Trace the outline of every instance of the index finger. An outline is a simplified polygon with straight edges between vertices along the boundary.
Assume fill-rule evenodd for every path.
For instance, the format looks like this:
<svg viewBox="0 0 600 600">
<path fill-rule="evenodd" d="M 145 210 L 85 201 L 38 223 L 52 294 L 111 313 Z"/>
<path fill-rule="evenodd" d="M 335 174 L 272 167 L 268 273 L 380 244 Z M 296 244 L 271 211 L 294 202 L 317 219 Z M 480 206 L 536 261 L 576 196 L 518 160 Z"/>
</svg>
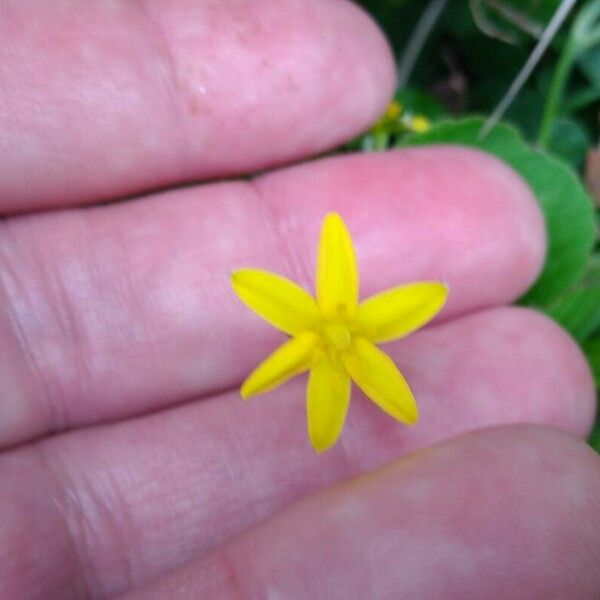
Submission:
<svg viewBox="0 0 600 600">
<path fill-rule="evenodd" d="M 234 0 L 111 2 L 56 2 L 5 0 L 0 6 L 0 138 L 0 212 L 89 203 L 196 179 L 219 177 L 263 168 L 306 156 L 338 144 L 359 132 L 381 111 L 394 86 L 393 60 L 383 37 L 366 15 L 346 0 L 257 0 L 241 3 Z"/>
</svg>

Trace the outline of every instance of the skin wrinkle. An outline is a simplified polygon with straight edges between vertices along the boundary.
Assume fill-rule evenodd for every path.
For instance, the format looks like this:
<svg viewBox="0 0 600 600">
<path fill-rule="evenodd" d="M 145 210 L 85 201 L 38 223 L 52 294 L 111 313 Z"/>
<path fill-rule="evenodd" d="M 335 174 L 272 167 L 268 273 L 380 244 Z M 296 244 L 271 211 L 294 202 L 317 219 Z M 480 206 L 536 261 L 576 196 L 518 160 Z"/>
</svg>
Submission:
<svg viewBox="0 0 600 600">
<path fill-rule="evenodd" d="M 63 380 L 53 377 L 43 377 L 43 397 L 49 403 L 53 416 L 50 426 L 50 431 L 62 431 L 70 425 L 69 413 L 60 401 L 71 379 L 77 378 L 86 395 L 90 394 L 93 380 L 91 369 L 86 357 L 93 357 L 95 335 L 90 326 L 94 315 L 87 310 L 85 292 L 94 287 L 94 281 L 99 279 L 97 274 L 102 271 L 102 264 L 94 260 L 94 253 L 88 252 L 83 260 L 80 256 L 65 263 L 60 270 L 48 268 L 45 254 L 39 252 L 40 248 L 32 244 L 21 251 L 20 246 L 23 240 L 13 235 L 13 246 L 19 250 L 16 256 L 21 257 L 25 265 L 30 265 L 30 280 L 36 279 L 40 290 L 35 296 L 28 295 L 26 286 L 22 291 L 27 299 L 31 298 L 28 308 L 30 314 L 36 315 L 42 329 L 47 328 L 48 334 L 41 344 L 29 344 L 41 373 L 52 372 L 54 368 L 65 369 Z M 87 238 L 87 213 L 71 213 L 82 238 Z M 26 336 L 36 338 L 36 328 L 22 326 L 23 332 L 30 331 Z M 7 301 L 13 307 L 18 306 L 21 295 L 14 294 L 17 300 Z M 62 346 L 54 343 L 57 338 L 63 340 Z M 27 269 L 18 269 L 27 276 Z M 23 311 L 16 310 L 17 315 Z M 22 316 L 19 321 L 25 322 Z"/>
<path fill-rule="evenodd" d="M 50 398 L 48 383 L 37 360 L 35 351 L 30 345 L 26 327 L 22 323 L 19 312 L 16 307 L 8 288 L 18 288 L 17 269 L 12 268 L 12 263 L 9 259 L 10 254 L 6 252 L 6 242 L 11 236 L 11 231 L 6 222 L 0 222 L 1 233 L 0 254 L 2 268 L 0 270 L 0 297 L 8 322 L 9 329 L 13 331 L 19 355 L 24 358 L 21 364 L 26 364 L 34 382 L 39 391 L 40 404 L 50 423 L 61 423 L 62 416 L 58 406 Z M 7 275 L 14 284 L 9 287 L 6 282 Z M 26 394 L 22 394 L 23 399 Z"/>
<path fill-rule="evenodd" d="M 119 490 L 120 485 L 115 476 L 110 476 L 109 480 L 110 484 L 108 490 L 104 490 L 106 497 L 100 498 L 93 498 L 93 504 L 101 515 L 99 519 L 85 519 L 90 526 L 97 520 L 97 530 L 87 528 L 83 530 L 89 534 L 85 535 L 87 553 L 88 557 L 92 554 L 96 541 L 106 536 L 108 530 L 109 550 L 106 555 L 111 557 L 109 561 L 111 566 L 115 563 L 119 565 L 120 575 L 123 585 L 129 588 L 135 587 L 136 578 L 132 558 L 136 553 L 141 554 L 137 536 L 135 532 L 135 520 L 131 513 L 131 504 L 121 497 Z M 105 588 L 102 582 L 102 572 L 94 573 L 96 581 L 95 588 Z M 112 595 L 112 590 L 106 589 L 103 594 Z M 93 564 L 89 557 L 88 564 Z M 93 490 L 93 486 L 89 486 L 89 490 Z"/>
<path fill-rule="evenodd" d="M 56 509 L 52 514 L 62 523 L 65 534 L 63 538 L 68 544 L 71 549 L 72 566 L 63 568 L 64 571 L 77 573 L 77 579 L 70 582 L 73 594 L 86 598 L 91 598 L 92 594 L 88 579 L 86 575 L 87 565 L 79 543 L 79 538 L 76 533 L 77 529 L 73 529 L 73 517 L 71 492 L 64 486 L 64 472 L 59 475 L 60 469 L 51 455 L 45 451 L 44 443 L 35 443 L 24 448 L 23 452 L 28 459 L 36 461 L 46 476 L 46 498 L 51 498 L 51 503 Z"/>
<path fill-rule="evenodd" d="M 244 584 L 245 579 L 244 574 L 244 565 L 240 565 L 238 561 L 225 550 L 219 556 L 219 558 L 213 568 L 213 572 L 216 576 L 218 583 L 215 587 L 211 596 L 214 600 L 218 600 L 220 598 L 230 600 L 248 600 L 248 596 L 246 588 Z M 192 588 L 191 593 L 195 593 Z"/>
<path fill-rule="evenodd" d="M 247 463 L 245 449 L 241 446 L 241 442 L 238 435 L 237 436 L 234 430 L 234 423 L 228 420 L 225 430 L 227 438 L 226 439 L 228 443 L 225 443 L 226 448 L 233 447 L 235 451 L 235 455 L 239 460 L 243 469 L 243 473 L 245 473 L 250 481 L 253 488 L 258 490 L 259 488 L 253 474 L 253 468 Z M 226 451 L 221 455 L 227 469 L 231 476 L 231 480 L 235 485 L 236 477 L 231 467 L 231 461 L 227 457 L 228 452 Z"/>
<path fill-rule="evenodd" d="M 132 324 L 136 322 L 133 316 L 144 312 L 144 307 L 148 302 L 148 290 L 142 285 L 135 285 L 135 280 L 141 277 L 140 272 L 144 272 L 145 265 L 140 261 L 136 263 L 131 256 L 129 243 L 131 239 L 131 234 L 127 229 L 118 227 L 110 230 L 109 236 L 111 249 L 114 254 L 114 260 L 101 260 L 107 258 L 90 255 L 89 263 L 94 264 L 94 268 L 90 272 L 98 274 L 94 279 L 97 283 L 91 282 L 90 289 L 103 289 L 105 281 L 119 283 L 113 286 L 116 298 L 114 303 L 120 306 L 127 306 L 126 315 L 132 314 L 131 320 L 126 316 L 124 320 L 129 325 L 122 340 L 128 340 L 130 336 L 143 344 L 146 331 L 144 327 L 134 330 Z M 89 237 L 96 237 L 89 211 L 82 214 Z M 103 355 L 119 349 L 117 343 L 115 347 L 103 348 L 98 354 Z M 100 318 L 95 326 L 88 325 L 86 329 L 92 330 L 96 327 L 101 330 L 105 325 Z M 122 323 L 117 322 L 113 328 L 118 336 L 122 333 Z M 116 270 L 117 277 L 111 276 L 111 270 L 116 262 L 120 265 Z M 88 337 L 92 351 L 95 338 L 94 331 Z M 102 207 L 97 210 L 108 210 Z"/>
<path fill-rule="evenodd" d="M 88 555 L 87 548 L 89 548 L 85 532 L 91 530 L 87 522 L 87 516 L 83 508 L 80 493 L 65 481 L 66 470 L 60 468 L 56 457 L 45 450 L 44 443 L 35 446 L 41 456 L 45 456 L 45 463 L 48 471 L 53 477 L 62 493 L 62 500 L 60 504 L 60 511 L 65 521 L 68 537 L 72 542 L 79 567 L 79 572 L 82 576 L 87 592 L 86 596 L 91 598 L 93 586 L 96 579 L 93 570 L 87 560 Z"/>
<path fill-rule="evenodd" d="M 75 278 L 71 269 L 69 278 L 62 276 L 62 272 L 45 268 L 45 259 L 38 253 L 36 245 L 31 245 L 27 254 L 21 251 L 17 254 L 25 263 L 29 262 L 32 272 L 43 290 L 34 300 L 47 304 L 43 309 L 38 305 L 33 304 L 28 308 L 32 314 L 43 315 L 40 320 L 50 324 L 52 334 L 47 344 L 34 346 L 26 338 L 35 338 L 35 332 L 26 334 L 28 327 L 19 325 L 19 329 L 24 336 L 22 347 L 33 348 L 30 353 L 34 364 L 40 375 L 42 393 L 39 398 L 50 407 L 52 416 L 49 423 L 51 432 L 61 431 L 70 426 L 70 420 L 66 408 L 61 402 L 64 387 L 68 385 L 70 377 L 77 378 L 87 396 L 90 392 L 94 378 L 86 357 L 92 357 L 94 353 L 93 343 L 94 335 L 88 332 L 89 326 L 89 312 L 74 309 L 74 300 L 86 288 L 92 288 L 98 265 L 94 265 L 91 259 L 93 255 L 89 253 L 83 262 L 87 265 L 85 271 L 79 267 L 79 263 L 73 263 L 77 266 Z M 65 366 L 70 374 L 63 382 L 56 378 L 44 377 L 43 372 L 52 372 L 52 367 L 58 364 Z M 22 324 L 24 318 L 19 316 L 22 311 L 17 310 L 18 300 L 10 299 L 24 297 L 16 293 L 6 300 L 7 307 Z M 62 347 L 51 342 L 55 338 L 67 341 L 68 353 L 55 352 Z M 78 221 L 79 226 L 84 226 L 86 213 L 80 213 Z M 13 237 L 13 246 L 19 247 L 20 239 Z M 83 313 L 88 322 L 78 317 Z M 5 260 L 4 267 L 12 262 Z M 79 300 L 76 305 L 83 305 Z"/>
<path fill-rule="evenodd" d="M 138 0 L 139 9 L 146 17 L 152 31 L 156 33 L 156 37 L 160 42 L 165 65 L 168 65 L 167 72 L 164 78 L 166 87 L 174 113 L 179 132 L 178 138 L 181 143 L 178 161 L 184 171 L 193 171 L 193 166 L 189 158 L 193 155 L 190 137 L 191 131 L 185 125 L 183 104 L 181 100 L 181 94 L 185 89 L 181 82 L 181 73 L 176 64 L 171 45 L 168 40 L 161 20 L 157 19 L 152 8 L 152 3 L 145 0 Z"/>
<path fill-rule="evenodd" d="M 62 334 L 61 338 L 68 340 L 71 352 L 66 353 L 62 363 L 68 366 L 72 378 L 80 382 L 83 394 L 88 395 L 93 388 L 94 376 L 87 359 L 92 354 L 84 324 L 78 317 L 78 311 L 72 304 L 73 297 L 65 287 L 66 281 L 60 277 L 55 277 L 56 273 L 52 273 L 50 278 L 54 284 L 47 286 L 49 299 L 54 295 L 54 301 L 50 303 L 56 307 L 52 312 L 59 317 L 57 321 Z M 71 426 L 68 409 L 60 400 L 64 395 L 64 388 L 68 387 L 69 377 L 63 382 L 56 380 L 51 382 L 48 395 L 53 407 L 55 407 L 54 414 L 57 419 L 54 424 L 50 423 L 50 433 L 65 430 Z M 54 351 L 54 345 L 46 351 L 49 353 Z"/>
<path fill-rule="evenodd" d="M 61 339 L 70 341 L 74 346 L 61 362 L 74 371 L 79 382 L 89 382 L 85 393 L 89 397 L 93 396 L 92 385 L 93 379 L 91 365 L 97 366 L 102 364 L 102 358 L 108 351 L 113 358 L 117 347 L 98 349 L 94 347 L 96 338 L 93 329 L 97 327 L 93 313 L 73 309 L 74 297 L 87 295 L 87 290 L 102 287 L 101 280 L 106 279 L 101 275 L 106 269 L 106 263 L 98 260 L 94 253 L 90 252 L 83 261 L 79 256 L 75 264 L 79 272 L 84 274 L 81 279 L 61 276 L 63 272 L 45 268 L 43 261 L 35 259 L 35 271 L 39 280 L 52 282 L 44 286 L 44 293 L 39 299 L 48 300 L 47 308 L 54 307 L 50 312 L 54 317 L 49 321 L 57 326 Z M 69 427 L 71 421 L 65 407 L 61 405 L 62 386 L 58 387 L 56 382 L 42 378 L 40 364 L 48 364 L 48 360 L 40 356 L 40 346 L 36 351 L 26 352 L 29 345 L 25 338 L 34 336 L 24 334 L 27 328 L 18 324 L 23 320 L 17 318 L 19 311 L 14 308 L 15 303 L 7 299 L 6 306 L 14 316 L 18 329 L 23 336 L 22 345 L 24 352 L 30 354 L 43 382 L 42 388 L 44 392 L 42 396 L 50 406 L 53 416 L 50 422 L 50 432 L 61 431 Z M 126 293 L 119 291 L 117 300 L 121 306 L 127 306 L 127 312 L 140 312 L 143 302 L 130 278 L 121 278 L 119 282 L 124 282 Z M 111 246 L 120 263 L 128 263 L 128 246 L 125 242 L 126 232 L 121 229 L 112 229 L 110 236 Z M 82 237 L 87 238 L 89 212 L 81 212 L 77 221 Z M 138 268 L 120 269 L 124 273 L 139 274 Z M 4 260 L 3 269 L 6 273 L 12 261 Z M 79 262 L 87 264 L 85 271 L 80 266 Z M 122 328 L 116 328 L 114 333 L 121 334 Z M 44 274 L 50 273 L 49 280 Z M 39 313 L 36 307 L 32 312 Z M 86 357 L 90 357 L 90 362 L 86 361 Z M 14 245 L 18 247 L 18 239 Z"/>
<path fill-rule="evenodd" d="M 105 553 L 111 564 L 111 570 L 117 571 L 127 587 L 133 588 L 135 580 L 130 556 L 136 549 L 134 520 L 131 516 L 129 503 L 120 497 L 119 488 L 113 475 L 109 473 L 110 489 L 102 491 L 97 485 L 88 480 L 79 479 L 77 483 L 70 477 L 60 454 L 51 450 L 51 446 L 43 440 L 30 447 L 37 453 L 46 471 L 54 483 L 58 498 L 57 505 L 66 525 L 66 530 L 75 555 L 86 591 L 86 597 L 93 598 L 98 596 L 95 590 L 103 588 L 101 574 L 91 556 L 98 552 L 98 548 L 105 548 Z M 107 589 L 102 592 L 111 595 L 111 590 Z M 104 479 L 102 485 L 106 486 Z"/>
<path fill-rule="evenodd" d="M 253 194 L 258 209 L 262 211 L 276 240 L 277 246 L 284 257 L 285 272 L 289 274 L 289 279 L 297 283 L 307 291 L 314 287 L 314 280 L 313 271 L 307 263 L 307 254 L 300 251 L 298 246 L 290 242 L 291 237 L 286 226 L 288 221 L 276 209 L 277 202 L 265 202 L 265 194 L 261 187 L 259 179 L 253 178 L 248 181 L 249 187 Z"/>
</svg>

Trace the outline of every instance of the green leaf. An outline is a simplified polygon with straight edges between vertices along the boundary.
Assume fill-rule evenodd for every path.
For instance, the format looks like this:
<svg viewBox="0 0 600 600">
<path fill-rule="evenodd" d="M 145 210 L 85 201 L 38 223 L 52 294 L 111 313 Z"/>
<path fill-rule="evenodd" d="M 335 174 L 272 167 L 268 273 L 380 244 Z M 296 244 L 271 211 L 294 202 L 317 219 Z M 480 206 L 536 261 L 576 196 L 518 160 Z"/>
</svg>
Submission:
<svg viewBox="0 0 600 600">
<path fill-rule="evenodd" d="M 577 62 L 579 67 L 588 79 L 591 84 L 596 88 L 600 87 L 600 46 L 596 46 L 589 49 L 578 58 Z"/>
<path fill-rule="evenodd" d="M 591 337 L 595 337 L 600 331 L 600 254 L 596 253 L 589 257 L 582 276 L 577 285 L 564 293 L 547 306 L 545 310 L 578 340 L 582 342 Z"/>
<path fill-rule="evenodd" d="M 571 290 L 561 296 L 547 307 L 546 311 L 569 332 L 577 341 L 582 341 L 588 338 L 600 325 L 600 286 Z"/>
<path fill-rule="evenodd" d="M 594 253 L 589 259 L 581 280 L 581 285 L 584 287 L 589 287 L 600 286 L 600 253 Z"/>
<path fill-rule="evenodd" d="M 600 338 L 595 338 L 584 343 L 582 346 L 593 373 L 597 388 L 600 389 Z"/>
<path fill-rule="evenodd" d="M 488 35 L 509 43 L 516 44 L 523 40 L 523 32 L 534 38 L 539 38 L 545 26 L 550 20 L 560 4 L 562 0 L 470 0 L 470 5 L 473 17 L 481 30 Z"/>
<path fill-rule="evenodd" d="M 597 422 L 590 436 L 588 441 L 591 446 L 600 454 L 600 422 Z"/>
<path fill-rule="evenodd" d="M 587 153 L 588 148 L 592 145 L 592 141 L 586 129 L 575 119 L 562 117 L 564 118 L 557 118 L 553 125 L 551 138 L 549 144 L 549 150 L 570 164 L 578 170 L 583 164 Z"/>
<path fill-rule="evenodd" d="M 579 111 L 600 100 L 600 85 L 597 87 L 586 87 L 570 92 L 568 98 L 564 99 L 563 104 L 563 112 L 566 114 L 571 114 Z"/>
<path fill-rule="evenodd" d="M 398 91 L 395 96 L 396 100 L 403 106 L 406 111 L 423 116 L 431 120 L 437 120 L 447 115 L 443 106 L 431 95 L 419 89 L 411 87 L 407 87 Z"/>
<path fill-rule="evenodd" d="M 485 120 L 476 116 L 465 119 L 440 122 L 427 132 L 409 136 L 400 143 L 404 146 L 436 144 L 458 144 L 480 149 L 498 157 L 516 170 L 530 186 L 539 203 L 545 217 L 548 240 L 548 253 L 543 270 L 537 281 L 521 300 L 523 304 L 545 306 L 580 279 L 595 239 L 595 218 L 591 201 L 580 181 L 570 168 L 558 159 L 529 147 L 516 129 L 504 124 L 498 124 L 483 140 L 478 137 Z"/>
<path fill-rule="evenodd" d="M 595 381 L 597 390 L 600 392 L 600 337 L 583 343 L 583 349 L 593 374 Z M 590 444 L 596 451 L 600 452 L 600 420 L 597 421 L 589 439 Z"/>
</svg>

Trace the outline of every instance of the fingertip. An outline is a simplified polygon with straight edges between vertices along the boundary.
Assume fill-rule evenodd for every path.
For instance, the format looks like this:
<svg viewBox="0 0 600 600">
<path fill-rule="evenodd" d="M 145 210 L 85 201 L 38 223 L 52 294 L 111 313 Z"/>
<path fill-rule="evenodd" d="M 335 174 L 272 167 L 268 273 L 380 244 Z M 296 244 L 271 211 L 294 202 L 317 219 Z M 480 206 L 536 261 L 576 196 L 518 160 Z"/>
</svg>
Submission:
<svg viewBox="0 0 600 600">
<path fill-rule="evenodd" d="M 479 300 L 469 310 L 513 301 L 524 293 L 535 281 L 543 266 L 546 249 L 546 232 L 544 218 L 532 191 L 523 179 L 505 163 L 486 153 L 464 147 L 447 145 L 403 149 L 385 153 L 365 153 L 328 158 L 267 174 L 256 179 L 255 184 L 265 197 L 275 204 L 277 198 L 287 197 L 290 201 L 286 219 L 303 225 L 298 237 L 307 237 L 326 211 L 342 213 L 351 231 L 360 265 L 375 256 L 382 265 L 369 271 L 361 269 L 362 289 L 365 293 L 413 280 L 443 281 L 453 291 L 448 303 L 449 314 L 470 295 L 477 294 Z M 452 261 L 452 268 L 444 265 Z"/>
<path fill-rule="evenodd" d="M 530 186 L 521 175 L 505 162 L 492 154 L 472 148 L 454 146 L 450 149 L 463 163 L 472 162 L 478 166 L 482 180 L 482 187 L 486 187 L 495 198 L 500 207 L 511 220 L 511 228 L 513 232 L 514 260 L 518 268 L 515 274 L 521 278 L 523 288 L 527 289 L 534 283 L 543 268 L 547 251 L 547 235 L 545 217 L 539 202 Z M 489 234 L 494 234 L 492 229 Z"/>
<path fill-rule="evenodd" d="M 552 319 L 538 311 L 530 309 L 514 307 L 510 309 L 522 321 L 524 329 L 535 331 L 544 344 L 539 344 L 539 349 L 551 351 L 552 361 L 545 361 L 545 367 L 538 373 L 533 373 L 534 377 L 556 380 L 555 386 L 548 385 L 549 389 L 553 389 L 556 397 L 554 401 L 548 400 L 546 411 L 547 422 L 582 438 L 588 436 L 595 422 L 597 409 L 596 386 L 588 363 L 578 343 L 559 325 Z M 532 347 L 529 351 L 533 370 L 538 362 Z"/>
<path fill-rule="evenodd" d="M 343 1 L 332 2 L 332 10 L 339 11 L 331 20 L 340 24 L 345 23 L 345 30 L 348 34 L 345 41 L 346 52 L 352 57 L 350 62 L 353 66 L 351 76 L 355 83 L 353 89 L 347 88 L 344 93 L 355 96 L 350 101 L 344 102 L 344 106 L 340 106 L 345 119 L 356 119 L 359 114 L 362 118 L 362 124 L 356 124 L 355 132 L 359 132 L 372 123 L 384 113 L 396 89 L 397 81 L 395 60 L 391 46 L 381 29 L 369 13 L 353 2 Z M 361 33 L 360 41 L 357 45 L 356 31 Z"/>
<path fill-rule="evenodd" d="M 174 2 L 147 0 L 140 2 L 81 3 L 73 6 L 54 2 L 36 2 L 36 11 L 15 2 L 8 23 L 28 22 L 45 41 L 44 53 L 25 41 L 27 34 L 23 27 L 9 26 L 2 41 L 7 50 L 1 75 L 22 74 L 8 89 L 5 100 L 12 109 L 0 113 L 0 129 L 12 132 L 0 140 L 4 159 L 0 167 L 0 207 L 4 212 L 98 202 L 185 182 L 241 174 L 295 160 L 336 146 L 363 131 L 382 112 L 394 90 L 395 69 L 391 51 L 381 31 L 365 12 L 347 0 L 253 0 L 181 0 Z M 43 112 L 27 110 L 31 106 L 46 106 L 53 118 Z"/>
<path fill-rule="evenodd" d="M 190 28 L 190 22 L 203 22 L 202 7 L 188 1 L 187 11 L 158 2 L 150 2 L 156 22 L 161 23 L 179 74 L 182 110 L 188 146 L 197 157 L 195 164 L 201 164 L 202 176 L 225 175 L 273 165 L 300 158 L 335 146 L 351 138 L 369 126 L 384 109 L 395 89 L 395 67 L 391 49 L 380 29 L 365 11 L 348 0 L 281 0 L 277 3 L 259 0 L 251 3 L 221 2 L 218 10 L 213 8 L 214 31 Z M 240 80 L 247 82 L 245 97 L 238 93 Z M 210 58 L 209 70 L 204 66 L 206 55 Z M 237 123 L 234 129 L 228 123 Z"/>
</svg>

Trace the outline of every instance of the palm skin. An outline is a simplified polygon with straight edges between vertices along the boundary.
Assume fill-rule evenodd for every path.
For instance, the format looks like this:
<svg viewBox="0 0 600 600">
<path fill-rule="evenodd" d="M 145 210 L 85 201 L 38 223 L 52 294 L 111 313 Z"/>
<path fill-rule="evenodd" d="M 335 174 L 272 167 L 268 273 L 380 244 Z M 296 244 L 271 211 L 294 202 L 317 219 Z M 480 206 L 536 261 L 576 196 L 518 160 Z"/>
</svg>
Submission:
<svg viewBox="0 0 600 600">
<path fill-rule="evenodd" d="M 600 592 L 600 470 L 597 458 L 582 442 L 594 419 L 594 393 L 588 370 L 574 343 L 550 321 L 535 312 L 505 306 L 527 289 L 542 265 L 545 245 L 543 221 L 528 189 L 512 171 L 489 157 L 459 148 L 436 148 L 319 160 L 262 174 L 254 179 L 177 187 L 182 183 L 257 171 L 306 158 L 352 137 L 382 113 L 393 88 L 393 64 L 380 32 L 355 7 L 340 0 L 225 2 L 221 0 L 93 3 L 5 2 L 0 2 L 0 130 L 0 206 L 5 218 L 0 239 L 0 444 L 0 598 L 138 597 L 143 598 L 596 598 Z M 403 428 L 356 394 L 340 442 L 325 455 L 315 455 L 305 437 L 304 382 L 300 378 L 269 394 L 244 403 L 237 392 L 242 379 L 283 338 L 243 308 L 229 289 L 229 272 L 246 264 L 281 273 L 311 289 L 316 237 L 322 216 L 339 210 L 351 227 L 360 262 L 364 297 L 406 280 L 444 280 L 453 291 L 440 321 L 386 349 L 404 373 L 419 402 L 419 426 Z"/>
</svg>

